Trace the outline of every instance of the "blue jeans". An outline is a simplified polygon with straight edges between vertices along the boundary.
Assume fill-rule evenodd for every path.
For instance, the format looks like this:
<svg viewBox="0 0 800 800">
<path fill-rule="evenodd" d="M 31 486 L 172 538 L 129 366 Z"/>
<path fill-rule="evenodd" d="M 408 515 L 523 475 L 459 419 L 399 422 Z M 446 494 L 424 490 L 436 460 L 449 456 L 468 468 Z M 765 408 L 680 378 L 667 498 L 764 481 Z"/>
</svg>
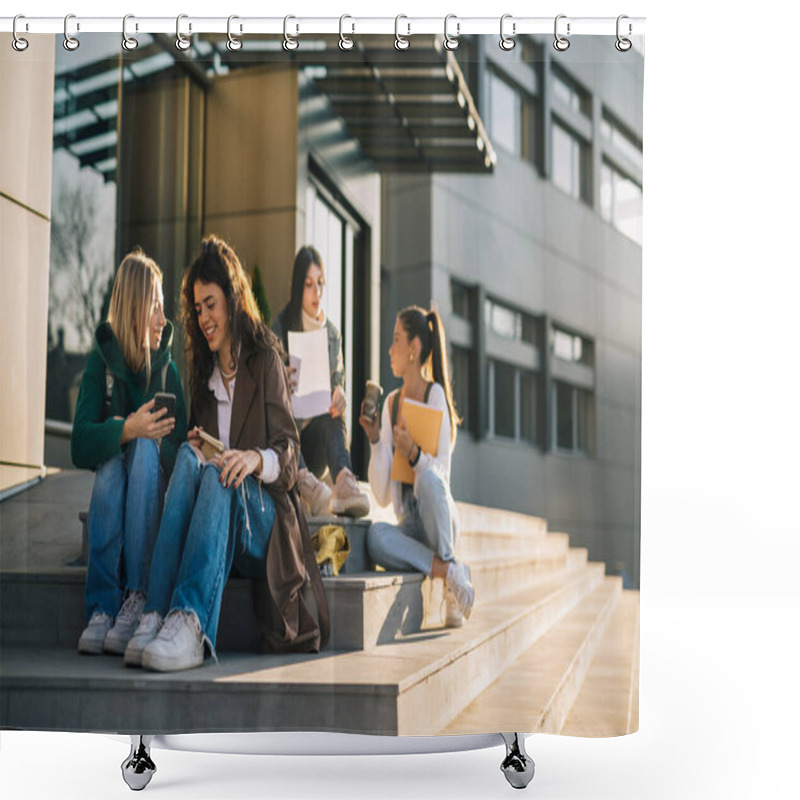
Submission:
<svg viewBox="0 0 800 800">
<path fill-rule="evenodd" d="M 114 617 L 120 609 L 126 590 L 147 593 L 148 575 L 164 494 L 164 477 L 159 458 L 159 448 L 153 439 L 136 439 L 125 446 L 122 453 L 111 458 L 97 469 L 87 520 L 89 554 L 85 590 L 85 608 L 87 622 L 96 611 Z"/>
<path fill-rule="evenodd" d="M 417 571 L 431 575 L 434 554 L 446 562 L 454 561 L 454 550 L 458 535 L 458 514 L 448 485 L 437 471 L 428 469 L 417 480 L 417 497 L 409 487 L 403 491 L 403 512 L 397 526 L 382 522 L 373 523 L 367 533 L 367 548 L 372 561 L 388 570 Z"/>
<path fill-rule="evenodd" d="M 265 577 L 267 549 L 275 517 L 275 507 L 271 496 L 249 475 L 239 489 L 225 488 L 220 482 L 220 469 L 214 464 L 201 464 L 195 452 L 187 442 L 179 449 L 173 473 L 167 490 L 163 514 L 153 555 L 148 595 L 144 612 L 157 611 L 163 618 L 172 610 L 194 611 L 213 653 L 216 638 L 223 590 L 233 565 L 243 577 Z"/>
</svg>

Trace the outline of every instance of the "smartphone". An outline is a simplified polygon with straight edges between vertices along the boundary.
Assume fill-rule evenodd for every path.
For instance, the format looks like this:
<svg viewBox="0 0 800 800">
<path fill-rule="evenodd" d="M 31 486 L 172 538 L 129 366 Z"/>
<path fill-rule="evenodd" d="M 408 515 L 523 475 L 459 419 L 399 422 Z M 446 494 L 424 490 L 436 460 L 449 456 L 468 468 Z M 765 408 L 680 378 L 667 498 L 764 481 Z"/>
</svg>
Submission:
<svg viewBox="0 0 800 800">
<path fill-rule="evenodd" d="M 204 431 L 200 430 L 199 433 L 201 440 L 201 452 L 207 461 L 211 461 L 217 456 L 224 452 L 224 446 L 222 442 Z"/>
<path fill-rule="evenodd" d="M 154 395 L 155 403 L 152 411 L 155 413 L 164 408 L 168 409 L 167 414 L 161 419 L 171 418 L 175 418 L 176 414 L 177 404 L 176 395 L 171 393 L 159 392 Z"/>
</svg>

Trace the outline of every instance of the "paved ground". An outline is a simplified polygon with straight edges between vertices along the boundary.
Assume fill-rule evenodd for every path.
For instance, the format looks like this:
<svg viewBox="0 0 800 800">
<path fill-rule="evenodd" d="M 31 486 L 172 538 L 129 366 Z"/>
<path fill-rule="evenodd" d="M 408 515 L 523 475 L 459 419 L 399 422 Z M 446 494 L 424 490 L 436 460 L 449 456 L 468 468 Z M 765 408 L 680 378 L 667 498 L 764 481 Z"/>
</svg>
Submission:
<svg viewBox="0 0 800 800">
<path fill-rule="evenodd" d="M 0 569 L 11 570 L 36 571 L 63 567 L 81 556 L 82 526 L 78 513 L 88 510 L 94 476 L 93 472 L 86 470 L 51 471 L 41 483 L 0 503 Z"/>
</svg>

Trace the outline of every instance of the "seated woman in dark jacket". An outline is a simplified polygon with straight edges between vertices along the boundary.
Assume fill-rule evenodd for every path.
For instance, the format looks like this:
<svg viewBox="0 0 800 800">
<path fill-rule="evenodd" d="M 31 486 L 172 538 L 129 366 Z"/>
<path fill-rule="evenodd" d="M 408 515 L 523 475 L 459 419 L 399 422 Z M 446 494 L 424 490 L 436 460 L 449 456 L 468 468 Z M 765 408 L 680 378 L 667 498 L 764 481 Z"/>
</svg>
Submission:
<svg viewBox="0 0 800 800">
<path fill-rule="evenodd" d="M 346 440 L 347 434 L 344 418 L 346 408 L 345 381 L 341 336 L 335 325 L 326 317 L 321 301 L 325 283 L 324 270 L 319 252 L 311 246 L 305 246 L 298 251 L 294 264 L 289 302 L 279 314 L 273 324 L 273 330 L 282 340 L 284 348 L 288 353 L 288 332 L 326 329 L 331 380 L 331 404 L 328 412 L 313 418 L 296 420 L 301 438 L 301 458 L 298 478 L 301 498 L 312 516 L 323 514 L 330 508 L 331 513 L 360 517 L 369 513 L 369 499 L 359 488 L 353 472 Z M 319 480 L 327 468 L 334 484 L 333 495 L 325 483 Z M 295 391 L 297 378 L 293 367 L 289 366 L 290 383 Z"/>
<path fill-rule="evenodd" d="M 252 578 L 264 650 L 318 650 L 328 637 L 327 607 L 306 524 L 295 488 L 300 440 L 291 413 L 289 386 L 279 341 L 261 320 L 248 278 L 231 246 L 211 235 L 203 240 L 202 251 L 185 274 L 182 290 L 182 314 L 186 334 L 192 409 L 188 441 L 180 450 L 168 490 L 153 557 L 147 601 L 141 621 L 125 652 L 125 664 L 161 671 L 175 671 L 203 665 L 206 643 L 214 656 L 222 593 L 228 576 L 234 566 L 240 575 Z M 202 455 L 203 432 L 222 442 L 221 452 Z M 316 618 L 301 591 L 308 580 L 315 592 Z"/>
</svg>

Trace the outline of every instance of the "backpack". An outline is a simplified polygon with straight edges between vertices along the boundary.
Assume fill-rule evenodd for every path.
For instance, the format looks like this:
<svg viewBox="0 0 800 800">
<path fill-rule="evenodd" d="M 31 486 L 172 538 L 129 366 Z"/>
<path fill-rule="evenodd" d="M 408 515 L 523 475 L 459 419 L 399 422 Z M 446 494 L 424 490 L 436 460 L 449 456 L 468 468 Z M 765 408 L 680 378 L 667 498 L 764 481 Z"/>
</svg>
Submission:
<svg viewBox="0 0 800 800">
<path fill-rule="evenodd" d="M 398 404 L 397 400 L 399 397 L 399 390 L 396 395 L 392 398 L 391 411 L 391 424 L 392 428 L 396 427 L 398 414 Z M 433 382 L 428 382 L 426 386 L 424 397 L 424 402 L 428 404 L 429 395 L 433 385 Z"/>
</svg>

